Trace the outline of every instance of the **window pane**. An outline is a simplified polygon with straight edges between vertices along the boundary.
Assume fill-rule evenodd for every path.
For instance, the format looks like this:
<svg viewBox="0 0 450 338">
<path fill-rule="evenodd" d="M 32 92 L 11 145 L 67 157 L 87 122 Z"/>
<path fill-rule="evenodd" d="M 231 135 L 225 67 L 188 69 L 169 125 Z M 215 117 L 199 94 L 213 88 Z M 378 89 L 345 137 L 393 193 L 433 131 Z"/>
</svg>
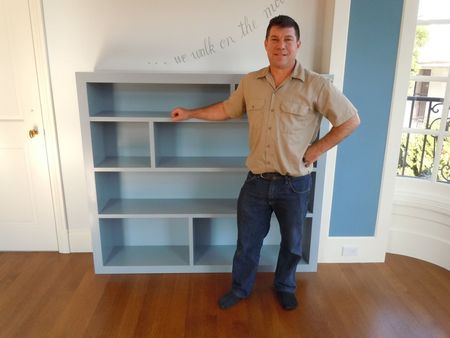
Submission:
<svg viewBox="0 0 450 338">
<path fill-rule="evenodd" d="M 447 76 L 449 74 L 450 60 L 450 45 L 446 42 L 450 35 L 450 24 L 432 24 L 428 25 L 418 25 L 416 29 L 416 36 L 414 48 L 411 68 L 413 75 Z"/>
<path fill-rule="evenodd" d="M 397 175 L 402 176 L 415 177 L 429 179 L 431 176 L 433 162 L 437 140 L 437 137 L 427 135 L 407 133 L 403 133 L 400 150 Z"/>
<path fill-rule="evenodd" d="M 446 84 L 442 82 L 428 82 L 410 81 L 410 83 L 404 117 L 403 128 L 409 128 L 424 129 L 439 130 L 441 121 Z"/>
<path fill-rule="evenodd" d="M 450 137 L 446 137 L 445 139 L 444 137 L 443 149 L 441 155 L 441 156 L 438 175 L 438 181 L 450 184 Z"/>
</svg>

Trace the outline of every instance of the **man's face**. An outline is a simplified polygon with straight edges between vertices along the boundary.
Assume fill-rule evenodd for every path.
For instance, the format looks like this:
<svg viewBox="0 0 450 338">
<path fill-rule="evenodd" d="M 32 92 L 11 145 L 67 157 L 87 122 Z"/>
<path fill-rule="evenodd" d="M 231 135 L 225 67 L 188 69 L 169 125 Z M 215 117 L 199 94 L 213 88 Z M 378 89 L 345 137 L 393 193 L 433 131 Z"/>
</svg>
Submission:
<svg viewBox="0 0 450 338">
<path fill-rule="evenodd" d="M 297 40 L 295 33 L 295 29 L 291 27 L 287 28 L 277 27 L 279 26 L 273 26 L 270 30 L 269 34 L 265 42 L 265 47 L 271 67 L 283 69 L 294 67 L 297 52 L 301 44 L 300 40 Z"/>
</svg>

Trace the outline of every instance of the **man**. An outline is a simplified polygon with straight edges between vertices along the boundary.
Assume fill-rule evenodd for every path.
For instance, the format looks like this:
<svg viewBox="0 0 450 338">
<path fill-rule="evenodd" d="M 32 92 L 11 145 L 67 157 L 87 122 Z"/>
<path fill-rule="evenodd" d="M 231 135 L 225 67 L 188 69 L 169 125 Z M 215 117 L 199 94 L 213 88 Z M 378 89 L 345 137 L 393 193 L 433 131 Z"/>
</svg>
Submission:
<svg viewBox="0 0 450 338">
<path fill-rule="evenodd" d="M 301 44 L 298 24 L 290 17 L 281 15 L 272 19 L 268 25 L 264 44 L 270 65 L 258 71 L 250 73 L 243 77 L 236 91 L 225 101 L 206 107 L 195 109 L 175 108 L 171 114 L 173 122 L 193 118 L 212 120 L 223 120 L 240 117 L 247 112 L 249 127 L 249 140 L 250 152 L 246 163 L 249 173 L 239 195 L 237 211 L 238 225 L 238 240 L 233 262 L 231 290 L 219 299 L 219 306 L 223 309 L 229 308 L 250 295 L 255 279 L 263 240 L 269 231 L 271 215 L 274 211 L 280 225 L 281 241 L 274 281 L 274 287 L 281 305 L 286 310 L 296 309 L 298 303 L 295 295 L 296 285 L 296 268 L 301 256 L 301 241 L 303 224 L 306 216 L 311 180 L 312 165 L 321 155 L 344 139 L 359 125 L 359 118 L 356 110 L 348 100 L 324 78 L 303 68 L 295 58 Z M 322 138 L 315 142 L 322 116 L 326 117 L 334 127 Z"/>
</svg>

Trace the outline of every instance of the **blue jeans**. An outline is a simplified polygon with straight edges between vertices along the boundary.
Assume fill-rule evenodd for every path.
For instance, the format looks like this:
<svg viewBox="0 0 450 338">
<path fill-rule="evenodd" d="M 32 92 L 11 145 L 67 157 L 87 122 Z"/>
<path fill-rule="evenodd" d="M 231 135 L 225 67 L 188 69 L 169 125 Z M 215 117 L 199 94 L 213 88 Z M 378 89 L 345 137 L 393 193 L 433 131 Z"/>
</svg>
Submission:
<svg viewBox="0 0 450 338">
<path fill-rule="evenodd" d="M 233 258 L 232 279 L 232 291 L 236 296 L 244 298 L 250 295 L 255 281 L 263 241 L 269 231 L 271 216 L 274 211 L 279 223 L 281 238 L 280 249 L 274 279 L 274 286 L 277 291 L 295 292 L 296 284 L 295 274 L 297 265 L 300 260 L 302 251 L 301 244 L 303 226 L 307 211 L 307 207 L 311 185 L 311 175 L 296 177 L 279 177 L 273 180 L 269 180 L 250 172 L 240 191 L 237 214 L 238 222 L 238 232 L 237 247 Z"/>
</svg>

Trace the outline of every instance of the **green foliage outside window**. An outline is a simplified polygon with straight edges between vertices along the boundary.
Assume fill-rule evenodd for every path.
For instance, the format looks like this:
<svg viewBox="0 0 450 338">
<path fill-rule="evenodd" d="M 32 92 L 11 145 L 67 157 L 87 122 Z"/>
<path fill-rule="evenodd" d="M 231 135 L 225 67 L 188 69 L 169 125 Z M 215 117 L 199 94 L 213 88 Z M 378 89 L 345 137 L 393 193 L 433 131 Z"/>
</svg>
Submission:
<svg viewBox="0 0 450 338">
<path fill-rule="evenodd" d="M 403 176 L 423 178 L 430 178 L 432 174 L 434 157 L 436 155 L 440 156 L 441 154 L 435 154 L 435 148 L 437 144 L 437 137 L 431 135 L 409 134 L 403 134 L 402 137 L 400 153 L 397 172 L 398 176 Z M 450 138 L 446 138 L 443 145 L 443 149 L 441 158 L 437 177 L 438 181 L 450 183 Z"/>
</svg>

